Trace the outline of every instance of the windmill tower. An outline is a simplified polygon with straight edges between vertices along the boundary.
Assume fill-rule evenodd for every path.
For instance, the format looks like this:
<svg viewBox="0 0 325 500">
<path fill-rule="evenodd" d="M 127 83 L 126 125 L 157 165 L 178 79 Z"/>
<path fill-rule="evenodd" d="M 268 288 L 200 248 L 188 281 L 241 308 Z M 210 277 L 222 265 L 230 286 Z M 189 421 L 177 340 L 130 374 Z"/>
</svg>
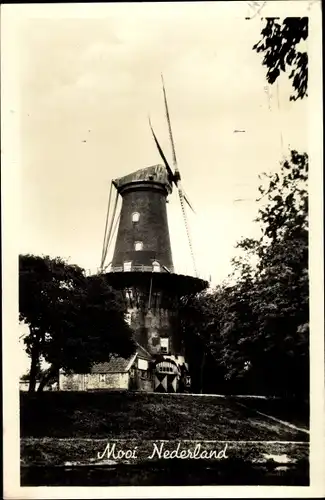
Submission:
<svg viewBox="0 0 325 500">
<path fill-rule="evenodd" d="M 185 203 L 192 208 L 181 184 L 181 177 L 177 162 L 164 83 L 163 81 L 163 93 L 173 161 L 173 170 L 170 166 L 160 146 L 149 119 L 149 124 L 154 140 L 163 163 L 141 169 L 112 181 L 109 203 L 110 208 L 113 189 L 115 188 L 115 201 L 112 215 L 107 214 L 101 264 L 101 269 L 104 273 L 109 266 L 105 266 L 108 248 L 113 238 L 114 230 L 118 227 L 113 257 L 106 275 L 109 283 L 122 292 L 128 311 L 128 320 L 134 332 L 136 341 L 152 355 L 153 390 L 161 392 L 175 392 L 179 389 L 182 379 L 188 372 L 188 366 L 185 359 L 183 342 L 180 334 L 177 313 L 179 300 L 182 296 L 199 292 L 207 287 L 208 283 L 197 277 L 178 275 L 174 271 L 166 208 L 167 198 L 173 191 L 173 186 L 177 189 L 195 271 L 197 276 L 186 214 Z M 122 200 L 121 213 L 116 217 L 116 208 L 119 195 Z"/>
</svg>

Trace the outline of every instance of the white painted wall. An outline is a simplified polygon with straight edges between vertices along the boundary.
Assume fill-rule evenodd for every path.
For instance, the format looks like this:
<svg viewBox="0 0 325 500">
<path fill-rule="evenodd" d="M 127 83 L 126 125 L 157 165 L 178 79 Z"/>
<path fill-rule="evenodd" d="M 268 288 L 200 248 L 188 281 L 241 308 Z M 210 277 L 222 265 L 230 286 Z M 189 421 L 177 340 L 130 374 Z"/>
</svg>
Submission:
<svg viewBox="0 0 325 500">
<path fill-rule="evenodd" d="M 98 389 L 128 389 L 129 381 L 129 373 L 109 373 L 105 374 L 76 374 L 68 375 L 60 374 L 60 390 L 67 391 L 67 390 L 80 391 Z"/>
</svg>

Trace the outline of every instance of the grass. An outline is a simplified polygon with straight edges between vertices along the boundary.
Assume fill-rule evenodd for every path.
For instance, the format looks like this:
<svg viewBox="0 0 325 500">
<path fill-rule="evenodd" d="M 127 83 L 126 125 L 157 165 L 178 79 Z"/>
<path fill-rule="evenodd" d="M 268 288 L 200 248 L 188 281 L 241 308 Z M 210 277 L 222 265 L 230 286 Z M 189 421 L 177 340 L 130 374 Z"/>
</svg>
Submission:
<svg viewBox="0 0 325 500">
<path fill-rule="evenodd" d="M 21 450 L 21 486 L 90 486 L 203 485 L 309 485 L 308 457 L 309 453 L 308 435 L 273 421 L 258 414 L 251 408 L 241 406 L 232 398 L 114 392 L 49 392 L 30 394 L 22 392 L 20 396 Z M 155 441 L 159 447 L 159 440 L 166 440 L 165 449 L 175 450 L 179 441 L 183 449 L 194 449 L 193 439 L 201 443 L 202 450 L 223 450 L 227 441 L 227 459 L 214 459 L 149 459 Z M 115 440 L 117 449 L 124 450 L 138 448 L 136 459 L 98 460 L 98 452 L 102 454 L 109 441 L 111 446 Z M 251 399 L 249 403 L 255 408 L 267 412 L 265 407 L 257 407 Z M 246 400 L 237 400 L 246 404 Z"/>
<path fill-rule="evenodd" d="M 160 439 L 173 440 L 182 439 L 217 440 L 259 440 L 308 441 L 308 436 L 304 433 L 282 426 L 259 415 L 251 409 L 241 407 L 232 399 L 209 397 L 200 398 L 195 396 L 167 395 L 143 393 L 95 392 L 46 392 L 37 394 L 21 393 L 20 410 L 21 438 L 34 437 L 112 439 L 130 439 L 149 440 Z"/>
<path fill-rule="evenodd" d="M 292 400 L 275 399 L 271 398 L 269 399 L 247 398 L 238 398 L 238 401 L 253 409 L 272 416 L 284 421 L 286 421 L 300 428 L 308 430 L 309 426 L 309 406 L 308 402 L 304 402 Z"/>
</svg>

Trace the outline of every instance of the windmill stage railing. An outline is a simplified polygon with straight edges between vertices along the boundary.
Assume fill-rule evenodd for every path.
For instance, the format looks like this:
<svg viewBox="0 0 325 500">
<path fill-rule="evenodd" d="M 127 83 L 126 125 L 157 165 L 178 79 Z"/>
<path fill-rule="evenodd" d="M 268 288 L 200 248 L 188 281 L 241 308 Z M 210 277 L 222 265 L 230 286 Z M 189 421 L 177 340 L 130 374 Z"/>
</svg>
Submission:
<svg viewBox="0 0 325 500">
<path fill-rule="evenodd" d="M 133 265 L 130 267 L 130 271 L 132 272 L 169 272 L 163 269 L 162 269 L 159 271 L 153 271 L 153 266 L 149 265 Z M 109 272 L 123 272 L 124 269 L 123 270 L 123 266 L 113 266 L 108 269 Z M 130 272 L 128 271 L 124 271 L 125 272 Z"/>
<path fill-rule="evenodd" d="M 158 272 L 168 274 L 166 273 L 175 274 L 181 274 L 189 276 L 192 276 L 193 273 L 189 270 L 183 268 L 183 272 L 178 272 L 173 269 L 168 270 L 161 267 L 160 271 L 153 271 L 153 267 L 149 265 L 132 265 L 129 271 L 124 271 L 122 266 L 109 266 L 106 272 L 129 272 L 147 272 L 156 273 Z M 206 281 L 211 282 L 211 276 L 206 273 L 202 273 L 198 272 L 198 277 Z"/>
</svg>

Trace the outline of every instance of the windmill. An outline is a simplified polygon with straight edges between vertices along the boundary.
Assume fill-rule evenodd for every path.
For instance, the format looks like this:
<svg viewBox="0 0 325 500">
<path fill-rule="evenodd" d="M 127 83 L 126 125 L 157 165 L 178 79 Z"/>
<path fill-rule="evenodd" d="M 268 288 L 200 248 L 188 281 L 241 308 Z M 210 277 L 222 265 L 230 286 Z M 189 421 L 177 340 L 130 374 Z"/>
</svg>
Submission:
<svg viewBox="0 0 325 500">
<path fill-rule="evenodd" d="M 163 75 L 161 75 L 164 100 L 165 111 L 172 154 L 172 161 L 174 172 L 170 166 L 168 161 L 161 147 L 153 128 L 150 117 L 149 118 L 149 124 L 156 146 L 167 172 L 169 182 L 172 187 L 173 183 L 177 189 L 184 223 L 195 276 L 198 276 L 188 220 L 185 205 L 186 203 L 193 213 L 195 212 L 183 187 L 181 181 L 181 176 L 177 161 L 174 141 L 173 136 L 165 86 Z M 116 231 L 120 219 L 121 211 L 117 216 L 118 190 L 117 182 L 112 181 L 109 198 L 102 252 L 100 267 L 101 271 L 105 270 L 111 263 L 105 265 L 105 261 Z M 112 196 L 112 189 L 115 185 L 116 189 L 113 213 L 110 218 L 110 211 Z M 173 191 L 171 187 L 169 191 Z"/>
<path fill-rule="evenodd" d="M 178 390 L 180 377 L 189 375 L 185 357 L 184 344 L 179 326 L 178 315 L 179 300 L 186 295 L 200 292 L 208 286 L 207 282 L 197 277 L 197 273 L 188 225 L 185 204 L 194 210 L 181 184 L 181 177 L 177 162 L 164 83 L 163 91 L 173 162 L 171 168 L 158 141 L 149 118 L 150 128 L 163 164 L 154 165 L 134 171 L 122 177 L 115 179 L 111 183 L 101 259 L 100 271 L 104 273 L 110 285 L 121 292 L 128 311 L 127 319 L 134 332 L 135 339 L 152 357 L 153 391 L 174 392 Z M 185 276 L 174 272 L 166 205 L 168 196 L 172 194 L 173 186 L 177 188 L 196 276 Z M 108 250 L 112 242 L 116 229 L 117 233 L 112 261 L 106 265 Z M 119 200 L 122 200 L 121 209 L 117 209 Z M 115 201 L 112 189 L 115 188 Z"/>
</svg>

